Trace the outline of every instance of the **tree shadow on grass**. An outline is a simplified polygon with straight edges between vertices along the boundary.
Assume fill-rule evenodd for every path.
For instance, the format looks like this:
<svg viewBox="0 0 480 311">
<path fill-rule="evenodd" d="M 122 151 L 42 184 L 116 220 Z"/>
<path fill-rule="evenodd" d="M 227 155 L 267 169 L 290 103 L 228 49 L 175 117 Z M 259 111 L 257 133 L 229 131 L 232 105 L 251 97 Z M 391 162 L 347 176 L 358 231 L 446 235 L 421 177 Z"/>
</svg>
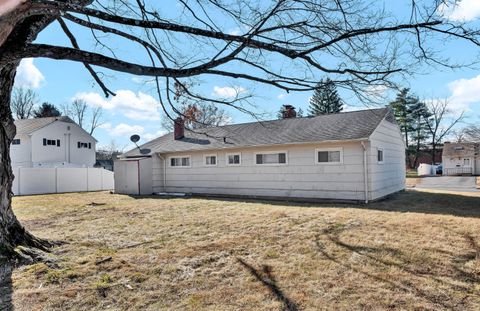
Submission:
<svg viewBox="0 0 480 311">
<path fill-rule="evenodd" d="M 456 256 L 451 265 L 451 272 L 446 275 L 440 273 L 442 267 L 433 265 L 427 262 L 413 262 L 410 256 L 395 248 L 383 247 L 374 247 L 350 244 L 341 240 L 339 235 L 350 228 L 346 226 L 329 227 L 316 234 L 315 241 L 319 254 L 341 266 L 374 280 L 389 285 L 406 293 L 412 293 L 438 307 L 449 309 L 453 308 L 464 301 L 459 301 L 454 297 L 450 297 L 440 291 L 430 290 L 422 287 L 422 281 L 428 282 L 432 281 L 442 288 L 450 287 L 455 290 L 467 293 L 471 291 L 473 287 L 480 283 L 480 279 L 475 273 L 463 270 L 460 266 L 471 259 L 480 258 L 480 248 L 473 237 L 469 235 L 464 235 L 466 242 L 474 250 L 463 256 Z M 406 279 L 396 278 L 388 278 L 375 274 L 376 270 L 383 271 L 391 266 L 410 276 Z M 357 265 L 348 260 L 354 253 L 366 259 Z M 328 250 L 332 247 L 349 251 L 351 255 L 340 256 L 337 251 Z M 439 255 L 445 256 L 445 251 L 438 250 Z M 467 285 L 459 284 L 459 281 L 467 283 Z M 433 252 L 438 252 L 434 249 L 429 250 Z"/>
<path fill-rule="evenodd" d="M 7 261 L 1 260 L 0 263 L 0 311 L 10 311 L 14 309 L 12 299 L 13 290 L 12 285 L 12 273 L 13 267 L 11 263 Z"/>
<path fill-rule="evenodd" d="M 278 300 L 282 302 L 284 306 L 282 310 L 289 311 L 298 311 L 299 309 L 296 303 L 287 297 L 278 286 L 275 278 L 272 272 L 272 268 L 267 265 L 262 265 L 262 271 L 257 270 L 251 265 L 246 262 L 241 258 L 237 258 L 237 261 L 244 267 L 259 281 L 266 287 L 270 290 L 270 291 Z"/>
</svg>

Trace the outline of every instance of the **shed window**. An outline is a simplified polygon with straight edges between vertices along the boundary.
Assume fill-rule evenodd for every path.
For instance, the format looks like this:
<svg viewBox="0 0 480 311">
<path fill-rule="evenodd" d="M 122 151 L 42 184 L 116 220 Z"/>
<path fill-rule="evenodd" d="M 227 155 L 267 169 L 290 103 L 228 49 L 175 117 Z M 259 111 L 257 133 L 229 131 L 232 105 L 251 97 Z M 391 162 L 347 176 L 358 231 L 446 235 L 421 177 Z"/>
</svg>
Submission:
<svg viewBox="0 0 480 311">
<path fill-rule="evenodd" d="M 286 153 L 282 152 L 280 153 L 272 153 L 256 154 L 256 164 L 286 164 Z"/>
<path fill-rule="evenodd" d="M 317 149 L 316 151 L 317 163 L 341 163 L 342 161 L 342 150 L 340 149 Z"/>
<path fill-rule="evenodd" d="M 384 161 L 384 150 L 382 148 L 378 148 L 377 151 L 377 162 L 379 163 L 383 163 Z"/>
<path fill-rule="evenodd" d="M 204 164 L 208 166 L 213 166 L 217 165 L 217 156 L 215 155 L 207 155 L 205 156 L 205 160 Z"/>
<path fill-rule="evenodd" d="M 173 157 L 171 158 L 170 159 L 170 166 L 173 167 L 189 167 L 190 165 L 190 157 Z"/>
<path fill-rule="evenodd" d="M 13 139 L 12 141 L 12 145 L 20 145 L 21 144 L 21 140 L 19 139 Z"/>
<path fill-rule="evenodd" d="M 227 154 L 227 165 L 240 165 L 241 163 L 241 155 L 239 154 Z"/>
<path fill-rule="evenodd" d="M 85 148 L 91 149 L 91 143 L 77 142 L 77 147 L 78 149 Z"/>
</svg>

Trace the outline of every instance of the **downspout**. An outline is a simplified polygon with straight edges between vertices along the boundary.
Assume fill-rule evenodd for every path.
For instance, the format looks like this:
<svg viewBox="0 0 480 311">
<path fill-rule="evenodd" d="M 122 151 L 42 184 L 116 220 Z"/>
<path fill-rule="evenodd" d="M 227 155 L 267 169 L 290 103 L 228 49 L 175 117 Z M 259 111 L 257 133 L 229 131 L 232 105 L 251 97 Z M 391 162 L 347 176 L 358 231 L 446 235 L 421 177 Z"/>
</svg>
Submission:
<svg viewBox="0 0 480 311">
<path fill-rule="evenodd" d="M 159 153 L 157 153 L 158 157 L 163 161 L 163 189 L 165 193 L 166 191 L 166 159 Z"/>
<path fill-rule="evenodd" d="M 369 201 L 368 198 L 369 187 L 368 189 L 368 170 L 367 153 L 367 149 L 363 140 L 361 143 L 363 150 L 363 155 L 364 173 L 364 187 L 365 197 L 365 201 L 366 205 Z"/>
</svg>

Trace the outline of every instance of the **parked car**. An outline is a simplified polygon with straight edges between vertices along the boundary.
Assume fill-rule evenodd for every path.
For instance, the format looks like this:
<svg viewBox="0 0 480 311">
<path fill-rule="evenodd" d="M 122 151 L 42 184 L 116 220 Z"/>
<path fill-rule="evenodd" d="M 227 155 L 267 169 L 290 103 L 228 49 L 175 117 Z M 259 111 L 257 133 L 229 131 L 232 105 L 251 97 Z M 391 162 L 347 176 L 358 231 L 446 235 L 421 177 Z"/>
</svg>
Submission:
<svg viewBox="0 0 480 311">
<path fill-rule="evenodd" d="M 442 175 L 443 173 L 443 166 L 441 162 L 440 164 L 436 166 L 436 174 Z"/>
</svg>

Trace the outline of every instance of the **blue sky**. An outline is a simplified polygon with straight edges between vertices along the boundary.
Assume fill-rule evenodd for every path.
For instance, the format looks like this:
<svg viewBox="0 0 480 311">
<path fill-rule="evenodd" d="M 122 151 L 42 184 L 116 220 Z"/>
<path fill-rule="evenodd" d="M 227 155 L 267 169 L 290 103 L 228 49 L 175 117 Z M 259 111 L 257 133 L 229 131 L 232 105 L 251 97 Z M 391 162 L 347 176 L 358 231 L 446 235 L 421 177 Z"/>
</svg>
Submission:
<svg viewBox="0 0 480 311">
<path fill-rule="evenodd" d="M 92 107 L 100 106 L 104 107 L 103 124 L 93 135 L 99 140 L 99 145 L 108 145 L 112 140 L 121 148 L 130 146 L 128 137 L 133 134 L 140 134 L 143 142 L 164 133 L 160 121 L 164 117 L 157 103 L 153 86 L 149 79 L 101 69 L 106 83 L 113 90 L 117 92 L 117 96 L 107 99 L 81 64 L 68 61 L 58 61 L 46 59 L 27 59 L 22 61 L 17 76 L 16 87 L 32 87 L 39 95 L 41 101 L 47 101 L 59 106 L 68 104 L 75 98 L 82 98 Z M 467 123 L 480 122 L 480 69 L 465 68 L 460 70 L 435 70 L 411 77 L 402 82 L 420 97 L 426 99 L 449 98 L 452 110 L 456 112 L 466 111 L 468 116 Z M 306 111 L 311 92 L 293 92 L 289 94 L 269 86 L 251 84 L 236 84 L 236 82 L 212 77 L 207 80 L 204 76 L 199 82 L 205 94 L 227 98 L 236 90 L 247 91 L 255 95 L 251 102 L 255 105 L 248 108 L 263 114 L 264 120 L 273 118 L 282 104 L 291 104 Z M 480 0 L 463 0 L 458 8 L 447 10 L 448 18 L 455 20 L 466 20 L 470 23 L 478 24 L 480 16 Z M 464 42 L 453 45 L 438 44 L 438 49 L 453 57 L 469 59 L 479 50 Z M 71 46 L 61 31 L 58 24 L 54 23 L 40 34 L 38 41 L 58 45 Z M 90 46 L 94 43 L 89 31 L 75 27 L 71 27 L 81 46 Z M 127 43 L 112 43 L 116 52 L 135 58 L 137 51 Z M 408 14 L 403 3 L 410 3 L 410 1 L 385 1 L 385 5 L 399 14 Z M 234 123 L 253 121 L 252 117 L 235 110 L 228 110 Z M 358 109 L 364 106 L 346 93 L 342 93 L 349 109 Z M 234 25 L 229 25 L 231 33 L 237 31 Z M 144 62 L 145 58 L 139 55 L 137 61 Z M 390 92 L 385 95 L 393 98 L 395 94 Z M 173 9 L 164 14 L 175 14 Z"/>
</svg>

